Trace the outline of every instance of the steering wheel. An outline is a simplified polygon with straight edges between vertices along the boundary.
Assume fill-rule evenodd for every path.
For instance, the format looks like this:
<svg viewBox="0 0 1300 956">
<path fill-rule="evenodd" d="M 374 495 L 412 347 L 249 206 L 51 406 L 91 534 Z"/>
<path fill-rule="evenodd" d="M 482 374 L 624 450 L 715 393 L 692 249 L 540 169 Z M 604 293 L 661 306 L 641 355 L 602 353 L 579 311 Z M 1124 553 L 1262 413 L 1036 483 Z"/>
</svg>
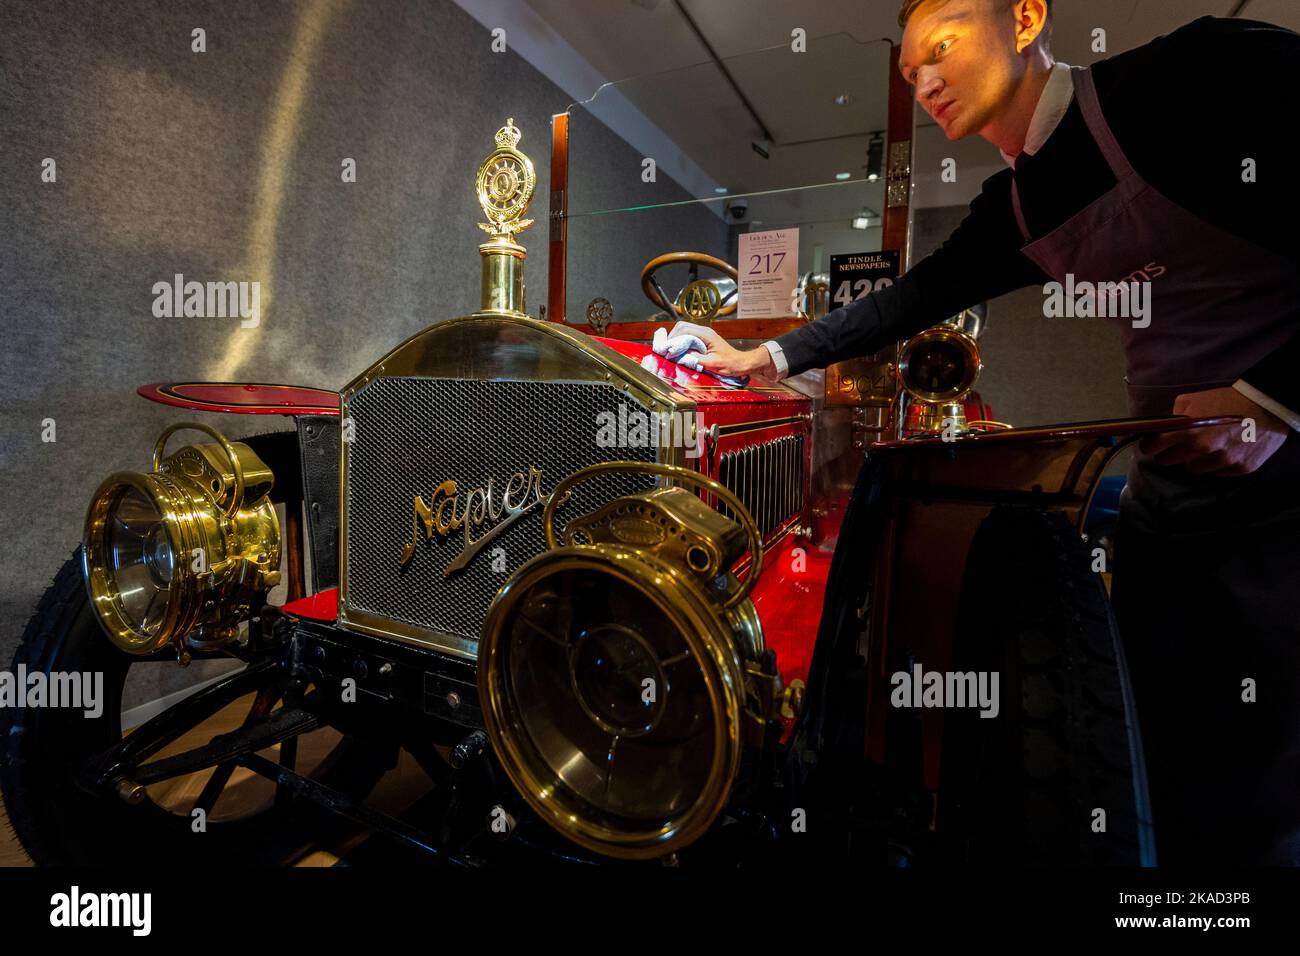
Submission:
<svg viewBox="0 0 1300 956">
<path fill-rule="evenodd" d="M 724 274 L 734 281 L 738 280 L 738 272 L 730 263 L 718 258 L 701 252 L 678 251 L 658 256 L 646 264 L 641 275 L 643 291 L 653 304 L 677 317 L 689 318 L 683 308 L 670 301 L 655 278 L 655 271 L 667 265 L 677 263 L 690 263 L 693 267 L 706 266 Z M 738 301 L 733 291 L 728 297 L 732 300 L 721 305 L 715 317 L 734 314 L 738 306 Z"/>
</svg>

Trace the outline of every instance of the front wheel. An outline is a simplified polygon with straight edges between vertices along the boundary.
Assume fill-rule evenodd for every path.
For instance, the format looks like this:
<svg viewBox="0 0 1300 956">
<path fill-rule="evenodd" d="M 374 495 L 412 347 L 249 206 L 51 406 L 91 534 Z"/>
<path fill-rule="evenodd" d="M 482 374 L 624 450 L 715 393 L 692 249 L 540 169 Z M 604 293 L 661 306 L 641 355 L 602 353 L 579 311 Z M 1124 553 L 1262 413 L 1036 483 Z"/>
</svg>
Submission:
<svg viewBox="0 0 1300 956">
<path fill-rule="evenodd" d="M 103 632 L 86 598 L 78 550 L 54 579 L 25 630 L 11 669 L 15 673 L 102 675 L 102 715 L 91 717 L 79 708 L 13 707 L 0 710 L 0 787 L 11 824 L 22 845 L 37 865 L 105 865 L 130 860 L 134 865 L 173 862 L 282 862 L 307 840 L 294 805 L 276 796 L 273 785 L 237 775 L 231 764 L 198 773 L 165 788 L 152 786 L 141 803 L 131 805 L 111 794 L 97 795 L 82 789 L 77 780 L 86 762 L 122 740 L 121 706 L 129 669 L 172 667 L 176 664 L 143 662 L 117 649 Z M 385 759 L 356 739 L 322 729 L 315 747 L 303 747 L 323 754 L 310 775 L 357 797 L 369 791 L 387 769 Z M 185 734 L 190 746 L 201 745 L 243 717 L 270 714 L 278 701 L 272 689 L 234 701 L 215 721 L 226 725 L 199 724 Z M 193 806 L 205 804 L 203 828 L 196 827 Z"/>
<path fill-rule="evenodd" d="M 979 528 L 969 551 L 962 588 L 951 670 L 998 673 L 1000 686 L 1000 714 L 989 720 L 973 709 L 948 711 L 945 717 L 935 835 L 950 862 L 969 864 L 1080 865 L 1154 865 L 1155 851 L 1138 724 L 1119 635 L 1102 582 L 1092 568 L 1093 557 L 1064 515 L 1024 506 L 995 507 Z"/>
</svg>

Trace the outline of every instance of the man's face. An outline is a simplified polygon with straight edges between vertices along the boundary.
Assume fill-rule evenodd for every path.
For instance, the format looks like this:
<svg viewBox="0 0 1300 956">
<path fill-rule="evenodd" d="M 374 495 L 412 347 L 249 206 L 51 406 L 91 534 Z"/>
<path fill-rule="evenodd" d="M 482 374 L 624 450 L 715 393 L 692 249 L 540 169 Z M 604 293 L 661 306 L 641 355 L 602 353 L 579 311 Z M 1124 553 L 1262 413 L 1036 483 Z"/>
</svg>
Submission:
<svg viewBox="0 0 1300 956">
<path fill-rule="evenodd" d="M 1012 5 L 1008 0 L 932 0 L 916 9 L 906 25 L 901 45 L 900 68 L 905 78 L 914 85 L 918 103 L 934 118 L 951 141 L 979 132 L 1011 103 L 1017 81 L 1024 74 L 1024 62 L 1015 49 L 1015 24 Z"/>
</svg>

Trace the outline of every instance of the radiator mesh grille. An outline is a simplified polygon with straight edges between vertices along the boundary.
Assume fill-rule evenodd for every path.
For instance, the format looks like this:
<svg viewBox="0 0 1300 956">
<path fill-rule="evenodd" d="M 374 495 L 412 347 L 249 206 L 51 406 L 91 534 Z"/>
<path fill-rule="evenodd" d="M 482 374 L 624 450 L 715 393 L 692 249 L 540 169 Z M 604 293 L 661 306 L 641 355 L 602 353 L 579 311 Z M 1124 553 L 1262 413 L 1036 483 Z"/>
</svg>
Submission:
<svg viewBox="0 0 1300 956">
<path fill-rule="evenodd" d="M 534 465 L 542 470 L 542 494 L 548 494 L 559 479 L 593 462 L 622 459 L 659 461 L 659 448 L 601 448 L 597 443 L 600 411 L 646 410 L 617 385 L 600 383 L 381 377 L 350 398 L 346 413 L 353 423 L 353 440 L 345 445 L 349 471 L 346 502 L 348 588 L 345 607 L 476 642 L 489 605 L 497 591 L 521 565 L 544 548 L 540 505 L 492 539 L 463 570 L 444 578 L 444 568 L 464 550 L 464 529 L 426 540 L 422 529 L 412 559 L 403 567 L 400 563 L 402 548 L 412 538 L 415 494 L 431 505 L 434 490 L 447 478 L 457 481 L 461 512 L 467 493 L 492 481 L 499 496 L 512 475 Z M 655 479 L 646 475 L 599 476 L 579 486 L 557 516 L 559 525 L 616 497 L 652 488 Z M 487 523 L 473 531 L 476 539 L 491 527 Z"/>
</svg>

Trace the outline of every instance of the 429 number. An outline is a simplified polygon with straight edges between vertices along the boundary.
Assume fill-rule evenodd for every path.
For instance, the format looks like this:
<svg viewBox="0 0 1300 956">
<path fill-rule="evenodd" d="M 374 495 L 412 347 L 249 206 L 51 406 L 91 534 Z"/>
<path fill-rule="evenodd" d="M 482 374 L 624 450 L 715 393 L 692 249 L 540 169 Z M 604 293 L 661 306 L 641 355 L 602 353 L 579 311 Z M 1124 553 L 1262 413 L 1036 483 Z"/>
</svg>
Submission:
<svg viewBox="0 0 1300 956">
<path fill-rule="evenodd" d="M 845 280 L 841 282 L 832 299 L 837 305 L 844 306 L 861 299 L 871 292 L 880 290 L 893 285 L 894 279 L 887 277 L 882 277 L 874 281 L 865 278 L 856 280 Z"/>
</svg>

